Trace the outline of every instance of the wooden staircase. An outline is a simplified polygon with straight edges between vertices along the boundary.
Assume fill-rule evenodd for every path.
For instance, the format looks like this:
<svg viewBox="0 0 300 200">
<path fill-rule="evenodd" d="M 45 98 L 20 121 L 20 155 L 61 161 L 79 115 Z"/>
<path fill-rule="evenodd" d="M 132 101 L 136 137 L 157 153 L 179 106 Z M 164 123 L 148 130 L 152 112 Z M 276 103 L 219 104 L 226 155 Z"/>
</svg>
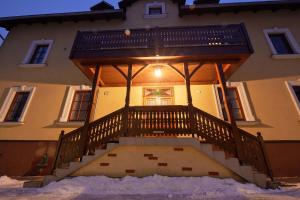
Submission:
<svg viewBox="0 0 300 200">
<path fill-rule="evenodd" d="M 272 174 L 265 151 L 261 135 L 256 136 L 252 135 L 241 129 L 237 129 L 240 140 L 236 139 L 232 125 L 209 114 L 197 108 L 189 106 L 133 106 L 122 108 L 91 123 L 86 127 L 79 128 L 67 134 L 61 134 L 58 143 L 55 162 L 53 169 L 54 176 L 46 178 L 45 182 L 46 183 L 52 180 L 58 180 L 65 177 L 96 158 L 106 153 L 116 146 L 121 145 L 117 143 L 110 143 L 113 141 L 118 141 L 122 143 L 126 137 L 134 138 L 157 137 L 173 137 L 176 141 L 177 137 L 189 137 L 194 140 L 193 146 L 219 162 L 233 171 L 248 181 L 256 184 L 262 187 L 266 187 L 267 178 L 272 179 Z M 225 154 L 233 155 L 233 158 L 226 159 Z M 212 149 L 212 145 L 219 147 L 218 151 Z M 242 148 L 237 148 L 237 141 Z"/>
</svg>

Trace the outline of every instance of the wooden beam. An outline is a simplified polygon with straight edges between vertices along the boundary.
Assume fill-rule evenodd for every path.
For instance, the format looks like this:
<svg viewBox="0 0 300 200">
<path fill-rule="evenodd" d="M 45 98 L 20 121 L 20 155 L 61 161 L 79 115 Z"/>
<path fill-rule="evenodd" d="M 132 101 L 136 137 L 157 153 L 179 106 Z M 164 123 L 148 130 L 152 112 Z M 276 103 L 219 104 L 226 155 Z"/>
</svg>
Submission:
<svg viewBox="0 0 300 200">
<path fill-rule="evenodd" d="M 146 64 L 138 70 L 132 77 L 132 80 L 145 69 L 149 66 L 151 65 L 148 64 Z"/>
<path fill-rule="evenodd" d="M 123 77 L 127 80 L 127 78 L 128 74 L 126 77 L 126 75 L 121 69 L 116 66 L 118 65 L 113 65 L 111 66 L 115 69 L 119 72 L 120 72 Z"/>
<path fill-rule="evenodd" d="M 190 77 L 191 79 L 193 75 L 206 63 L 203 62 L 201 63 L 191 72 Z"/>
<path fill-rule="evenodd" d="M 131 88 L 132 76 L 132 66 L 130 63 L 128 66 L 127 84 L 126 94 L 125 103 L 125 107 L 129 107 L 130 101 L 130 92 Z"/>
<path fill-rule="evenodd" d="M 129 135 L 128 122 L 128 117 L 130 101 L 130 92 L 131 88 L 132 74 L 132 64 L 130 64 L 129 63 L 128 68 L 127 85 L 125 101 L 125 108 L 123 114 L 123 126 L 125 131 L 124 134 L 125 137 Z"/>
<path fill-rule="evenodd" d="M 101 77 L 103 66 L 100 67 L 99 76 L 99 81 L 98 85 L 103 86 L 106 84 L 104 82 L 101 78 Z"/>
<path fill-rule="evenodd" d="M 84 125 L 83 132 L 84 132 L 82 140 L 82 156 L 88 153 L 88 147 L 89 133 L 88 131 L 89 123 L 93 121 L 94 114 L 96 106 L 97 99 L 98 93 L 98 89 L 97 89 L 99 81 L 100 75 L 100 65 L 96 64 L 96 67 L 93 79 L 91 95 L 90 94 L 89 102 L 86 119 Z"/>
<path fill-rule="evenodd" d="M 228 100 L 228 92 L 226 84 L 226 81 L 223 69 L 222 63 L 216 63 L 215 66 L 216 71 L 218 80 L 221 87 L 222 94 L 227 117 L 232 126 L 233 135 L 235 139 L 237 156 L 242 163 L 244 160 L 244 154 L 242 146 L 242 142 L 240 134 L 233 115 L 231 106 Z"/>
<path fill-rule="evenodd" d="M 186 85 L 187 95 L 188 105 L 191 106 L 192 106 L 192 98 L 190 86 L 190 76 L 188 67 L 188 63 L 184 63 L 185 80 Z"/>
<path fill-rule="evenodd" d="M 174 70 L 182 77 L 185 79 L 185 75 L 181 72 L 175 67 L 171 64 L 166 64 L 169 66 Z"/>
</svg>

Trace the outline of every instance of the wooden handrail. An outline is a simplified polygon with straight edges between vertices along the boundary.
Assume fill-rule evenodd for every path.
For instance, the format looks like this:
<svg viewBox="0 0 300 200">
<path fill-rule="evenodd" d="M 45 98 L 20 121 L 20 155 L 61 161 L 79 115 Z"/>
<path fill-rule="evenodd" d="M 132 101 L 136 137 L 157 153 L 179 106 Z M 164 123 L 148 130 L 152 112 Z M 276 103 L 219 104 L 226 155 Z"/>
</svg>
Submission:
<svg viewBox="0 0 300 200">
<path fill-rule="evenodd" d="M 194 135 L 209 143 L 216 145 L 232 155 L 237 156 L 236 145 L 234 136 L 231 124 L 192 106 L 131 106 L 126 109 L 125 107 L 118 110 L 90 123 L 88 129 L 88 133 L 89 137 L 86 145 L 89 153 L 93 153 L 97 147 L 102 147 L 111 141 L 117 140 L 124 136 L 124 132 L 128 130 L 128 136 L 170 136 L 174 137 L 179 136 L 190 136 Z M 242 142 L 242 147 L 245 153 L 244 157 L 240 161 L 241 163 L 253 166 L 259 171 L 272 176 L 268 162 L 266 153 L 263 146 L 263 141 L 261 137 L 256 137 L 241 129 L 238 129 Z M 60 147 L 57 151 L 56 158 L 57 161 L 55 167 L 62 167 L 70 162 L 78 159 L 83 156 L 82 152 L 84 148 L 82 145 L 83 126 L 67 134 L 61 136 Z M 128 122 L 125 128 L 124 121 L 126 117 L 123 115 L 126 113 Z"/>
</svg>

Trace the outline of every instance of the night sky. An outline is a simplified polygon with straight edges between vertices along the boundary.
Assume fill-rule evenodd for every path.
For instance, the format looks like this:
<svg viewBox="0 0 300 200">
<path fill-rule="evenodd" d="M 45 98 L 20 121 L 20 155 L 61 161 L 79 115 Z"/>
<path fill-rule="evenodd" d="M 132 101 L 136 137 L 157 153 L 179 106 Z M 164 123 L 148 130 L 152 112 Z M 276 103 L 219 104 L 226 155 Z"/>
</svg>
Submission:
<svg viewBox="0 0 300 200">
<path fill-rule="evenodd" d="M 102 0 L 0 0 L 0 17 L 16 16 L 25 15 L 41 14 L 54 13 L 59 13 L 79 11 L 88 11 L 91 6 L 101 1 Z M 252 0 L 221 0 L 221 2 L 248 2 Z M 118 8 L 118 0 L 106 0 L 108 2 Z M 0 34 L 5 37 L 8 33 L 3 29 L 0 28 Z M 192 0 L 187 0 L 187 4 L 192 4 Z M 0 46 L 2 42 L 0 38 Z"/>
</svg>

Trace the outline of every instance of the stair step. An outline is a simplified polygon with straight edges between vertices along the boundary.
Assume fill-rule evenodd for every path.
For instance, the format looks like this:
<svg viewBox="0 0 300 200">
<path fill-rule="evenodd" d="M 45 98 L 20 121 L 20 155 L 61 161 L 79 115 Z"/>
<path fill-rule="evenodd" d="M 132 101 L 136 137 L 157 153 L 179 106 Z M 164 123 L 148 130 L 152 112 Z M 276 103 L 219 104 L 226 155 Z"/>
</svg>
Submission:
<svg viewBox="0 0 300 200">
<path fill-rule="evenodd" d="M 43 187 L 43 181 L 41 180 L 39 181 L 28 181 L 24 182 L 23 187 L 24 188 L 38 188 Z"/>
</svg>

